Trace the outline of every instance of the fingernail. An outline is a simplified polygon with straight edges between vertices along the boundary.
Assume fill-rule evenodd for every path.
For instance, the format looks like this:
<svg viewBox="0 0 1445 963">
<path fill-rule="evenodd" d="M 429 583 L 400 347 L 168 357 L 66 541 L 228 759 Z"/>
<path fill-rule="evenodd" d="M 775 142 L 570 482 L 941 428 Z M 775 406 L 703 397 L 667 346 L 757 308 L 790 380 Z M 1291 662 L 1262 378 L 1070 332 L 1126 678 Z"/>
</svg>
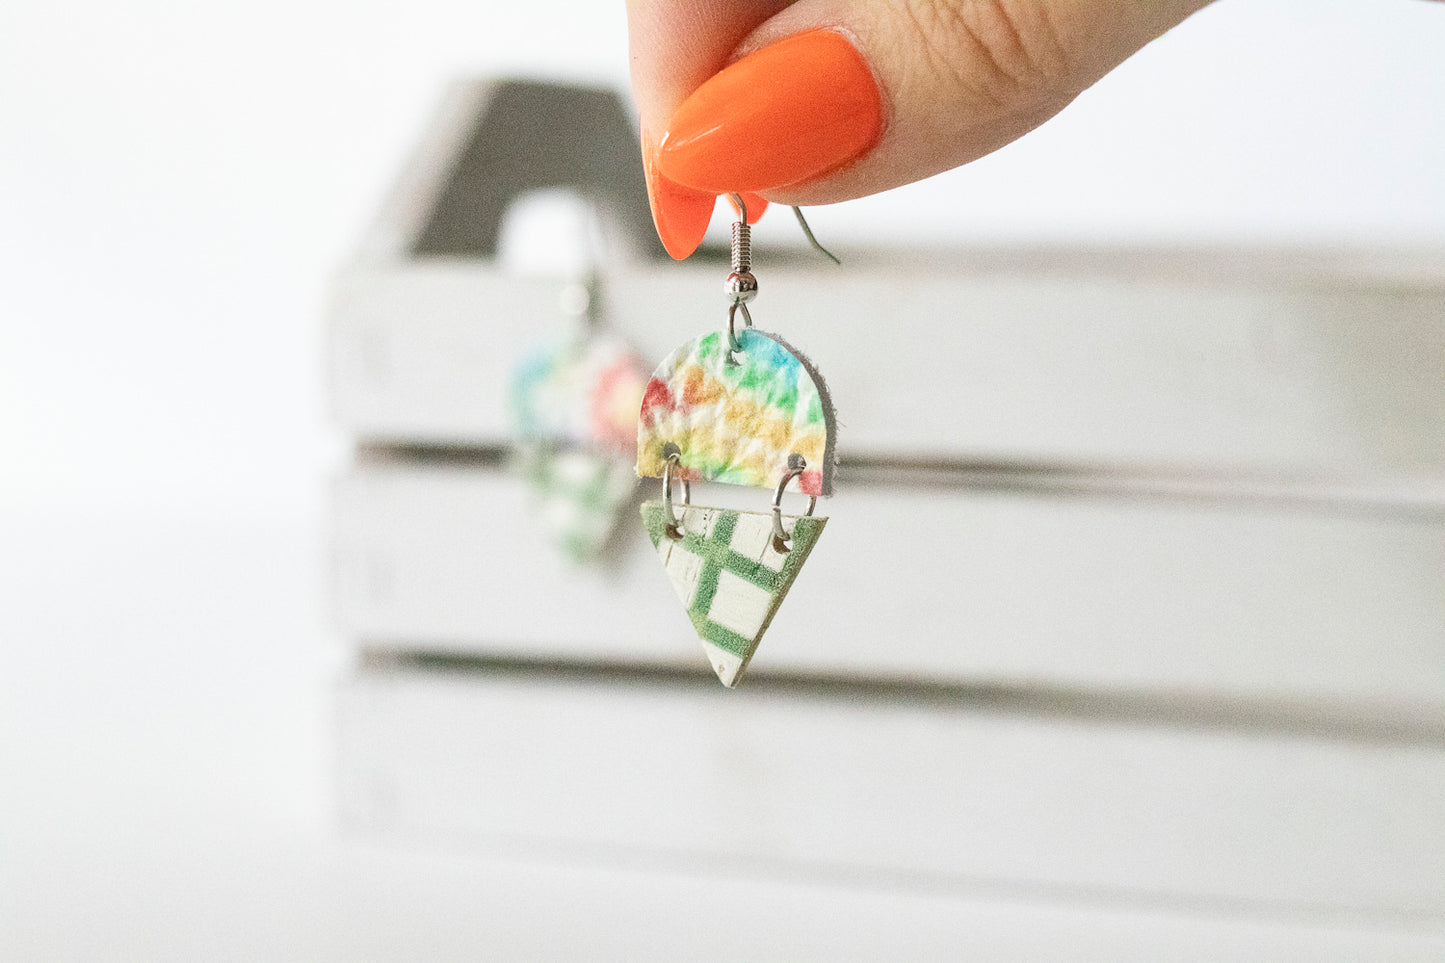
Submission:
<svg viewBox="0 0 1445 963">
<path fill-rule="evenodd" d="M 834 31 L 815 30 L 781 40 L 732 64 L 701 85 L 677 110 L 663 139 L 658 159 L 660 173 L 683 185 L 716 193 L 777 189 L 815 179 L 867 153 L 881 134 L 883 115 L 880 92 L 865 61 L 849 41 Z"/>
<path fill-rule="evenodd" d="M 708 227 L 716 202 L 716 194 L 697 190 L 676 183 L 658 171 L 658 151 L 644 130 L 641 146 L 647 190 L 654 223 L 661 241 L 669 255 L 678 260 L 688 257 L 699 245 Z"/>
<path fill-rule="evenodd" d="M 746 192 L 737 192 L 746 206 L 747 220 L 750 224 L 757 223 L 768 207 L 769 202 L 757 194 Z M 736 215 L 741 216 L 743 212 L 739 207 L 733 193 L 728 193 L 727 198 Z"/>
</svg>

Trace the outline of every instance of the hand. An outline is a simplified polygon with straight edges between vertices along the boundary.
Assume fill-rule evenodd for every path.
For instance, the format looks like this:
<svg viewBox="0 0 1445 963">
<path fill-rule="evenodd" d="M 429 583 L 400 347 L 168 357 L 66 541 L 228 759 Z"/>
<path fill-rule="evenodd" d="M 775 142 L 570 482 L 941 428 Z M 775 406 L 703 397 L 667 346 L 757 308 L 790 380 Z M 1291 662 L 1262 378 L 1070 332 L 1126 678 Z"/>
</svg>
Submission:
<svg viewBox="0 0 1445 963">
<path fill-rule="evenodd" d="M 683 259 L 699 244 L 719 193 L 743 192 L 753 215 L 769 200 L 798 205 L 830 203 L 876 193 L 956 167 L 996 150 L 1044 122 L 1129 55 L 1210 2 L 1206 0 L 797 0 L 627 0 L 633 86 L 642 121 L 643 154 L 655 223 L 669 254 Z"/>
</svg>

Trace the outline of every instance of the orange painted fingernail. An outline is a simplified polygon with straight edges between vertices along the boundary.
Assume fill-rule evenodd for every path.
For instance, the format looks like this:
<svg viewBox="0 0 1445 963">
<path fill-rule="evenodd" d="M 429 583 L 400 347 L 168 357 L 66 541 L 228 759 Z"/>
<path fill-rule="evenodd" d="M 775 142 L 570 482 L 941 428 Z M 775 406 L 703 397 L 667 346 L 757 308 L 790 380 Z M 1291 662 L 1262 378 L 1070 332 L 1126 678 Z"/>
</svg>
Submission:
<svg viewBox="0 0 1445 963">
<path fill-rule="evenodd" d="M 647 190 L 654 223 L 661 241 L 669 255 L 678 260 L 688 257 L 699 245 L 708 227 L 716 202 L 716 195 L 677 184 L 657 170 L 658 151 L 644 130 L 641 146 Z"/>
<path fill-rule="evenodd" d="M 865 154 L 876 143 L 883 126 L 882 98 L 867 63 L 848 40 L 834 31 L 816 30 L 786 38 L 735 62 L 708 80 L 684 101 L 672 118 L 658 157 L 659 172 L 683 185 L 716 193 L 771 190 L 815 179 Z"/>
<path fill-rule="evenodd" d="M 746 192 L 738 192 L 746 206 L 748 223 L 753 224 L 759 220 L 768 207 L 769 202 L 757 194 Z M 741 216 L 742 212 L 739 208 L 731 192 L 728 196 L 729 204 L 737 215 Z"/>
</svg>

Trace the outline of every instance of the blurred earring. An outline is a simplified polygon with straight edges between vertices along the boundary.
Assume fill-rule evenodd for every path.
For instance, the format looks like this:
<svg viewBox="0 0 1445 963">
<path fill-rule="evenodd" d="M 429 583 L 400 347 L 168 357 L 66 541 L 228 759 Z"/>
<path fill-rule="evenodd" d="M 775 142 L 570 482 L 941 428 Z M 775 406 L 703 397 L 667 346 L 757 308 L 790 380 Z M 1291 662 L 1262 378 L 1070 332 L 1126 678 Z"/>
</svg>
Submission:
<svg viewBox="0 0 1445 963">
<path fill-rule="evenodd" d="M 632 463 L 636 413 L 647 376 L 638 355 L 602 323 L 597 282 L 593 279 L 568 289 L 563 295 L 575 326 L 560 340 L 540 347 L 517 367 L 509 390 L 516 466 L 531 488 L 533 513 L 548 539 L 576 563 L 600 562 L 621 521 L 636 502 L 638 482 Z"/>
</svg>

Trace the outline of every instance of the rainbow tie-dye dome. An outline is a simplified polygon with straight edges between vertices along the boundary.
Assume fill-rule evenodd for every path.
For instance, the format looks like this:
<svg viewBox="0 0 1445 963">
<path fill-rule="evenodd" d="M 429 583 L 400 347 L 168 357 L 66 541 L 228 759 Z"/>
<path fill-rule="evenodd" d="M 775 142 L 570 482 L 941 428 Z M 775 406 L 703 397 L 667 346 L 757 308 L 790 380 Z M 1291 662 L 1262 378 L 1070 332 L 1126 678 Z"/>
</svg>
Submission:
<svg viewBox="0 0 1445 963">
<path fill-rule="evenodd" d="M 638 429 L 638 475 L 645 477 L 662 477 L 669 444 L 680 452 L 679 477 L 774 489 L 787 472 L 790 454 L 802 455 L 807 466 L 798 479 L 799 491 L 814 496 L 832 495 L 836 430 L 834 413 L 825 383 L 811 363 L 777 336 L 746 327 L 737 334 L 739 351 L 729 351 L 725 332 L 707 334 L 678 348 L 656 369 L 644 392 Z"/>
</svg>

